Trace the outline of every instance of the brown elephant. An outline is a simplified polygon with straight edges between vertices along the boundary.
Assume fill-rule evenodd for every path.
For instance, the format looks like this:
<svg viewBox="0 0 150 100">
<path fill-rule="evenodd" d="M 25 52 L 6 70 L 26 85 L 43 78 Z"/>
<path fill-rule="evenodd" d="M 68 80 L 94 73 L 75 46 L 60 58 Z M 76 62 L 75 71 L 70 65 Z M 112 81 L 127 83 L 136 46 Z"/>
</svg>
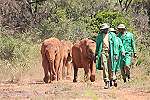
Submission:
<svg viewBox="0 0 150 100">
<path fill-rule="evenodd" d="M 91 82 L 94 82 L 95 80 L 96 67 L 94 62 L 95 58 L 96 43 L 92 40 L 85 38 L 87 39 L 84 39 L 79 42 L 75 43 L 73 47 L 72 48 L 72 59 L 74 70 L 74 77 L 73 82 L 77 82 L 77 78 L 78 68 L 84 68 L 85 73 L 84 77 L 86 82 L 88 80 L 89 80 L 90 77 Z"/>
<path fill-rule="evenodd" d="M 60 65 L 61 58 L 60 51 L 61 43 L 59 39 L 55 38 L 50 38 L 48 39 L 47 39 L 43 42 L 41 48 L 42 60 L 42 64 L 44 71 L 44 75 L 45 73 L 44 79 L 43 79 L 45 83 L 48 83 L 49 79 L 50 78 L 50 82 L 54 80 L 58 80 L 57 81 L 61 79 L 62 75 L 61 71 L 62 69 Z M 50 77 L 49 76 L 50 73 Z"/>
<path fill-rule="evenodd" d="M 65 78 L 70 80 L 71 78 L 71 73 L 72 69 L 71 71 L 72 67 L 72 62 L 71 64 L 72 60 L 72 48 L 73 44 L 69 41 L 62 40 L 61 43 L 61 58 L 62 56 L 61 60 L 61 64 L 63 67 L 63 80 Z M 65 70 L 66 68 L 67 70 L 68 71 Z"/>
</svg>

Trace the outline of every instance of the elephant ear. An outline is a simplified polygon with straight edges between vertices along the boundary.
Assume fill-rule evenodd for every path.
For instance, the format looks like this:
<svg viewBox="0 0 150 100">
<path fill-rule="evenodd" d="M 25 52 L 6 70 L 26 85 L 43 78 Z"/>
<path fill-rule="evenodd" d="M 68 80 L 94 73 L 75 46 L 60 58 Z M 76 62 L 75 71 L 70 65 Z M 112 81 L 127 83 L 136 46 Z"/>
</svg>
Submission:
<svg viewBox="0 0 150 100">
<path fill-rule="evenodd" d="M 45 48 L 44 43 L 42 43 L 41 50 L 41 54 L 44 54 L 45 52 Z"/>
<path fill-rule="evenodd" d="M 91 40 L 87 40 L 86 43 L 86 57 L 90 59 L 93 59 L 93 55 L 95 55 L 95 51 L 96 47 L 95 42 Z"/>
</svg>

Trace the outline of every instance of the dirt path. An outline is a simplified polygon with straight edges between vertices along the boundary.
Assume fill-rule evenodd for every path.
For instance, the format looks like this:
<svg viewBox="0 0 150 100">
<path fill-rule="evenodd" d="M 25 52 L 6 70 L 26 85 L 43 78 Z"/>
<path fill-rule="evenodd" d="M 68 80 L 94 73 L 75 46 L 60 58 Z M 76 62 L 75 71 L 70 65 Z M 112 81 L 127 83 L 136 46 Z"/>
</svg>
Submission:
<svg viewBox="0 0 150 100">
<path fill-rule="evenodd" d="M 137 89 L 133 88 L 129 88 L 121 86 L 121 83 L 120 86 L 117 88 L 112 88 L 108 90 L 103 89 L 104 84 L 103 84 L 101 76 L 102 73 L 98 73 L 96 82 L 92 83 L 90 82 L 86 82 L 88 83 L 83 82 L 83 76 L 79 75 L 79 82 L 75 83 L 74 83 L 71 81 L 66 81 L 54 82 L 50 84 L 44 84 L 42 80 L 42 73 L 41 75 L 40 72 L 37 74 L 30 74 L 26 76 L 25 76 L 23 80 L 13 84 L 6 81 L 0 83 L 0 100 L 20 99 L 27 100 L 34 99 L 32 100 L 38 99 L 39 100 L 43 99 L 53 100 L 53 99 L 60 100 L 84 100 L 126 100 L 135 100 L 133 99 L 140 100 L 150 100 L 150 91 L 144 91 Z M 82 69 L 81 72 L 82 74 Z"/>
</svg>

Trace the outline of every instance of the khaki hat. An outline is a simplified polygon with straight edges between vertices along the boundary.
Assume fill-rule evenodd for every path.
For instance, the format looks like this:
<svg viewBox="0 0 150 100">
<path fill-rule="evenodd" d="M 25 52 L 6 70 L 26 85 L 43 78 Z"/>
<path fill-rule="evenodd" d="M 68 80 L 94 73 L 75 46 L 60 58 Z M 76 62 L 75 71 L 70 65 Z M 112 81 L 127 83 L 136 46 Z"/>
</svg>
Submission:
<svg viewBox="0 0 150 100">
<path fill-rule="evenodd" d="M 105 24 L 102 24 L 100 29 L 102 30 L 105 29 L 109 29 L 109 25 L 107 23 L 103 23 Z"/>
<path fill-rule="evenodd" d="M 126 29 L 125 25 L 124 24 L 120 24 L 120 26 L 119 24 L 117 28 L 120 29 Z"/>
<path fill-rule="evenodd" d="M 116 30 L 113 28 L 109 28 L 110 33 L 111 32 L 115 32 Z"/>
</svg>

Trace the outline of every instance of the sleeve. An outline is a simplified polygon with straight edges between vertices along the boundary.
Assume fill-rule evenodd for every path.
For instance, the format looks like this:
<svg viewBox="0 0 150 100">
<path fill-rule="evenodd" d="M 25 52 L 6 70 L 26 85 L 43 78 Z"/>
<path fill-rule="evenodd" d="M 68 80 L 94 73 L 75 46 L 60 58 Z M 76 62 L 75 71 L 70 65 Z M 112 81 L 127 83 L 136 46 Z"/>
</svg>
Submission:
<svg viewBox="0 0 150 100">
<path fill-rule="evenodd" d="M 118 37 L 120 47 L 120 51 L 123 52 L 125 52 L 125 50 L 122 42 L 120 38 Z"/>
<path fill-rule="evenodd" d="M 132 42 L 131 40 L 132 44 L 133 53 L 136 53 L 136 49 L 135 42 L 133 34 L 132 35 Z"/>
<path fill-rule="evenodd" d="M 118 48 L 117 47 L 117 39 L 116 35 L 113 35 L 114 45 L 114 55 L 117 55 Z"/>
<path fill-rule="evenodd" d="M 95 54 L 97 55 L 99 50 L 100 42 L 100 36 L 99 33 L 96 39 L 96 50 Z"/>
</svg>

